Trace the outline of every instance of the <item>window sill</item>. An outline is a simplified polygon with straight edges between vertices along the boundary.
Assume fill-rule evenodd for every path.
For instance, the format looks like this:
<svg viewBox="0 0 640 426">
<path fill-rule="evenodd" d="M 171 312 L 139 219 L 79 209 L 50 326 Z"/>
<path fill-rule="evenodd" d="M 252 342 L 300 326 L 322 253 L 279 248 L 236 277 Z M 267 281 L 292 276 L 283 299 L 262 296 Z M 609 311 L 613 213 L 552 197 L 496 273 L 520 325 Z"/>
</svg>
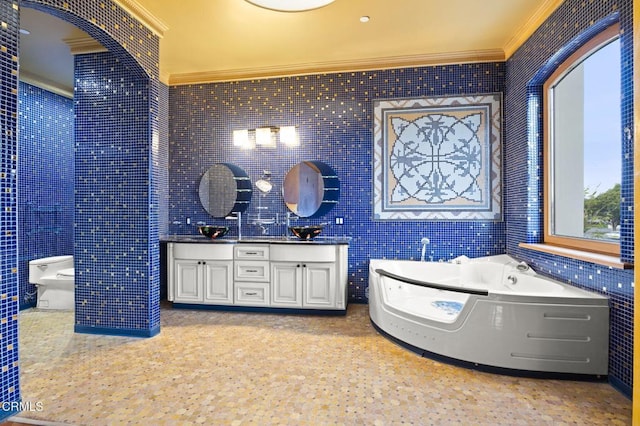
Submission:
<svg viewBox="0 0 640 426">
<path fill-rule="evenodd" d="M 633 264 L 623 262 L 616 256 L 590 252 L 547 244 L 537 243 L 539 244 L 524 243 L 520 243 L 519 247 L 565 257 L 593 263 L 617 269 L 633 269 Z"/>
</svg>

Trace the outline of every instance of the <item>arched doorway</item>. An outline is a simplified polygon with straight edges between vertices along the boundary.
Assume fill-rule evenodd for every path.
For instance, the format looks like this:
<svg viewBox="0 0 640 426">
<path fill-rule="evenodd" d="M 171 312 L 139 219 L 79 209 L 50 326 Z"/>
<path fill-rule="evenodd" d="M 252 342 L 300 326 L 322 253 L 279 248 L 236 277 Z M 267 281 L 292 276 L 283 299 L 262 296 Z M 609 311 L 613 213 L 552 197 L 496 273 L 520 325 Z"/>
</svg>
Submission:
<svg viewBox="0 0 640 426">
<path fill-rule="evenodd" d="M 0 71 L 2 75 L 2 98 L 0 102 L 0 126 L 2 130 L 2 144 L 0 177 L 3 231 L 0 236 L 1 276 L 0 321 L 2 325 L 0 344 L 8 348 L 0 377 L 2 401 L 20 401 L 17 343 L 18 323 L 16 213 L 17 84 L 19 51 L 18 38 L 20 7 L 30 7 L 54 15 L 81 28 L 109 49 L 108 56 L 95 57 L 85 63 L 95 78 L 77 83 L 84 91 L 78 95 L 79 111 L 76 133 L 76 143 L 83 146 L 76 160 L 80 165 L 76 180 L 76 228 L 75 232 L 76 282 L 82 289 L 77 292 L 76 331 L 89 333 L 152 336 L 159 332 L 159 304 L 158 193 L 163 184 L 162 171 L 155 166 L 159 163 L 158 106 L 162 94 L 158 79 L 158 37 L 132 17 L 115 2 L 89 3 L 79 0 L 65 2 L 14 0 L 0 5 L 0 19 L 4 27 L 0 35 Z M 0 420 L 19 411 L 19 407 L 4 406 Z M 121 78 L 119 88 L 104 83 L 115 76 Z M 96 69 L 102 76 L 96 79 Z"/>
</svg>

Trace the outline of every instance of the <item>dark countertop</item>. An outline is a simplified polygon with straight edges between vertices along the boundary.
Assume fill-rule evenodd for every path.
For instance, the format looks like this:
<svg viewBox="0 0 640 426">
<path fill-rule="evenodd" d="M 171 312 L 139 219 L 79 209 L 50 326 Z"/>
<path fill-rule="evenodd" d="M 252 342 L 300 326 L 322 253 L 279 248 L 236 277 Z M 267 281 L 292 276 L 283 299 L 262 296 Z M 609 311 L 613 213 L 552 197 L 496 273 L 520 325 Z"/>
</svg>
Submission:
<svg viewBox="0 0 640 426">
<path fill-rule="evenodd" d="M 189 243 L 202 243 L 225 244 L 263 243 L 274 244 L 299 244 L 332 245 L 348 245 L 352 237 L 324 236 L 318 236 L 311 240 L 301 240 L 296 237 L 274 236 L 244 236 L 239 239 L 232 237 L 225 237 L 217 239 L 213 239 L 200 235 L 167 235 L 160 238 L 160 242 Z"/>
</svg>

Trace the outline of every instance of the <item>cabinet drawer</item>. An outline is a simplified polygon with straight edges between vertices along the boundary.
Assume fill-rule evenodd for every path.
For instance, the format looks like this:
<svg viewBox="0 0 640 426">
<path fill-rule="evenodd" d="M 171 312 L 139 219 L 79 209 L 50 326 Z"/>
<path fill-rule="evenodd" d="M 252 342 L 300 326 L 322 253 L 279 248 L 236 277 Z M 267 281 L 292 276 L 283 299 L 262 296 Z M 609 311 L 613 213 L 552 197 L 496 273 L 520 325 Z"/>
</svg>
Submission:
<svg viewBox="0 0 640 426">
<path fill-rule="evenodd" d="M 235 248 L 234 258 L 238 260 L 269 260 L 269 245 L 251 245 L 237 244 Z"/>
<path fill-rule="evenodd" d="M 233 260 L 233 244 L 225 243 L 201 243 L 175 243 L 173 246 L 173 257 L 179 259 L 217 260 Z"/>
<path fill-rule="evenodd" d="M 250 283 L 235 283 L 235 304 L 238 305 L 263 306 L 269 305 L 269 283 Z"/>
<path fill-rule="evenodd" d="M 234 268 L 235 270 L 234 277 L 235 281 L 251 281 L 268 282 L 270 274 L 269 275 L 270 264 L 266 261 L 234 261 Z"/>
<path fill-rule="evenodd" d="M 271 261 L 314 262 L 332 262 L 336 260 L 336 245 L 313 245 L 291 244 L 274 244 L 271 248 Z"/>
</svg>

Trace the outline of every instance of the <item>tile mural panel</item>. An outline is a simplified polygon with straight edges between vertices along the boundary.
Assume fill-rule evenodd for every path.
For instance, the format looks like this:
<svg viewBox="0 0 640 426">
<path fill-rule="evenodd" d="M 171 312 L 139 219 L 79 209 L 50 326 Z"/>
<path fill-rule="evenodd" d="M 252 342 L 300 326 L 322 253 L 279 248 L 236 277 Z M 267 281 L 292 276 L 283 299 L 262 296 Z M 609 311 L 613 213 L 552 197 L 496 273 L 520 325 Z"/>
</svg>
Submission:
<svg viewBox="0 0 640 426">
<path fill-rule="evenodd" d="M 374 219 L 388 220 L 500 220 L 502 203 L 501 172 L 502 150 L 501 130 L 502 126 L 501 93 L 477 96 L 461 96 L 379 100 L 374 101 L 374 138 L 373 181 Z"/>
</svg>

